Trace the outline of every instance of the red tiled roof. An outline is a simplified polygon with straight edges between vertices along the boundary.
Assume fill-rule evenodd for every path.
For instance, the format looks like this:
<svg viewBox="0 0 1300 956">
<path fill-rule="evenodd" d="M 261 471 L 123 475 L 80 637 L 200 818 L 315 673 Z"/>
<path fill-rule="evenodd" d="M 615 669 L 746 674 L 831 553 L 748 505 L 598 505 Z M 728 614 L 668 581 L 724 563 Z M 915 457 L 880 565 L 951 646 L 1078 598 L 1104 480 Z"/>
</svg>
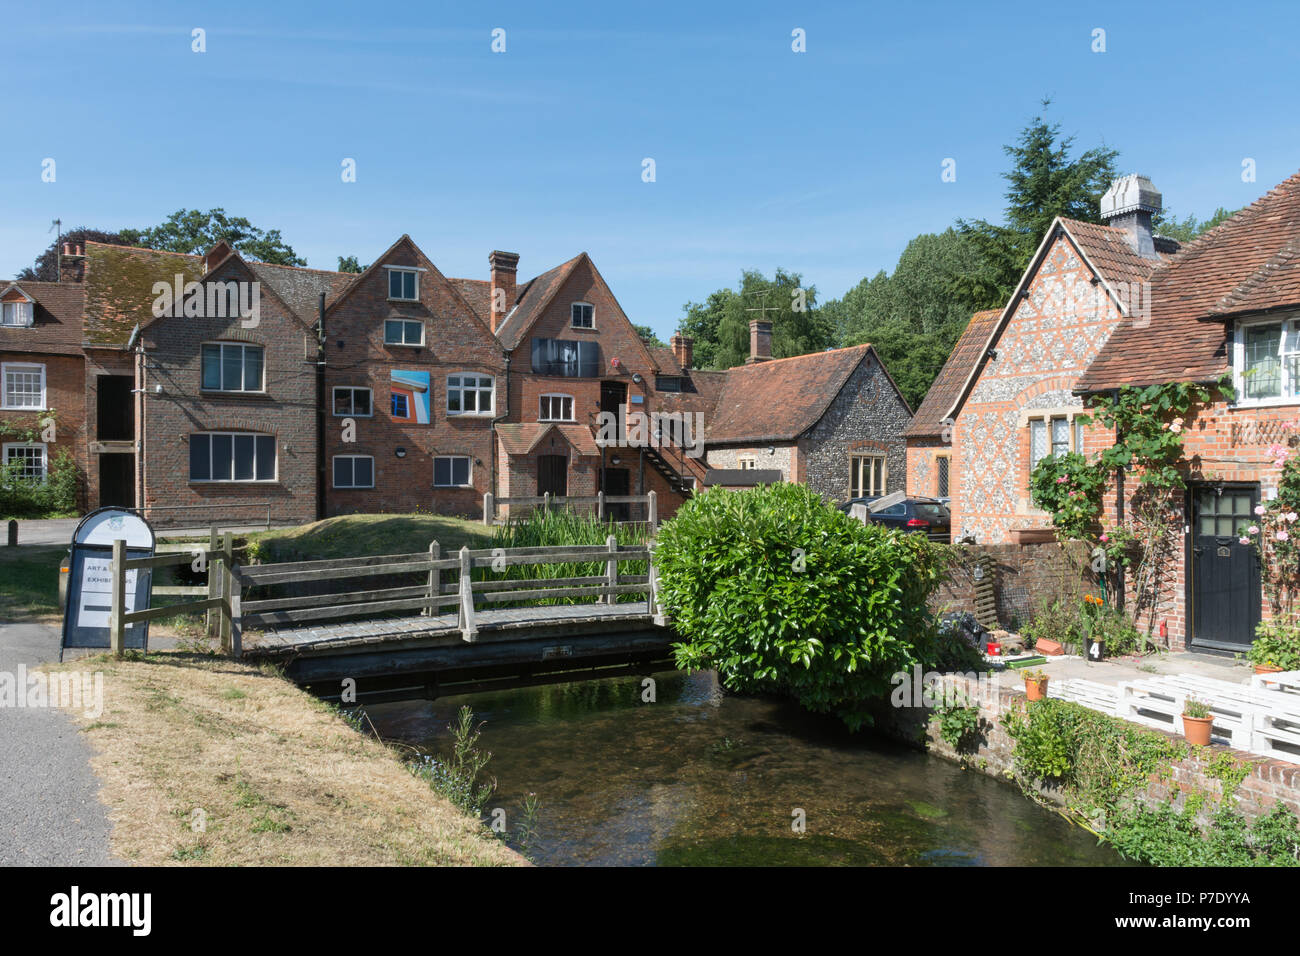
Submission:
<svg viewBox="0 0 1300 956">
<path fill-rule="evenodd" d="M 33 325 L 25 328 L 0 327 L 0 351 L 77 355 L 81 354 L 82 330 L 85 295 L 81 283 L 16 280 L 0 287 L 0 294 L 16 288 L 35 302 Z"/>
<path fill-rule="evenodd" d="M 728 370 L 711 421 L 706 421 L 708 442 L 771 441 L 792 441 L 816 424 L 852 373 L 872 350 L 869 344 L 750 364 Z"/>
<path fill-rule="evenodd" d="M 553 430 L 557 431 L 580 455 L 599 455 L 600 450 L 591 431 L 587 426 L 574 424 L 538 423 L 501 423 L 496 425 L 496 430 L 508 455 L 526 455 L 531 453 L 546 437 Z"/>
<path fill-rule="evenodd" d="M 1091 264 L 1100 271 L 1102 280 L 1106 282 L 1114 289 L 1116 283 L 1142 283 L 1163 260 L 1145 258 L 1137 254 L 1129 243 L 1126 230 L 1072 219 L 1061 218 L 1062 223 L 1071 237 Z"/>
<path fill-rule="evenodd" d="M 975 312 L 952 352 L 918 408 L 910 426 L 904 432 L 904 437 L 939 437 L 943 431 L 943 420 L 952 406 L 968 376 L 974 368 L 1001 313 L 1000 308 Z"/>
<path fill-rule="evenodd" d="M 1299 172 L 1220 225 L 1199 237 L 1151 275 L 1149 315 L 1125 319 L 1112 335 L 1076 385 L 1076 391 L 1096 391 L 1119 387 L 1179 381 L 1214 382 L 1229 370 L 1226 325 L 1217 320 L 1229 315 L 1300 303 L 1300 176 Z"/>
<path fill-rule="evenodd" d="M 565 280 L 586 253 L 582 253 L 570 260 L 537 276 L 519 289 L 515 306 L 507 315 L 496 331 L 497 337 L 505 348 L 514 349 L 559 289 Z"/>
<path fill-rule="evenodd" d="M 654 347 L 646 346 L 653 360 L 659 369 L 659 374 L 665 376 L 681 376 L 683 372 L 672 349 L 668 347 Z"/>
<path fill-rule="evenodd" d="M 325 291 L 327 308 L 358 278 L 359 274 L 288 266 L 245 260 L 260 281 L 272 288 L 289 307 L 306 323 L 313 324 L 319 319 L 319 294 Z"/>
</svg>

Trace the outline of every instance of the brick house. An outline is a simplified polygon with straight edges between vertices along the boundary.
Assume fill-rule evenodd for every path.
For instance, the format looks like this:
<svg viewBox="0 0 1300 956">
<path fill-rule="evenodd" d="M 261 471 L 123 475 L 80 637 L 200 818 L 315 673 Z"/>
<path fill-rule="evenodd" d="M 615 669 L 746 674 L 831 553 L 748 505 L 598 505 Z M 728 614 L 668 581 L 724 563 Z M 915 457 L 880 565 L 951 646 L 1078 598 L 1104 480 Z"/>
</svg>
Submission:
<svg viewBox="0 0 1300 956">
<path fill-rule="evenodd" d="M 1251 547 L 1239 543 L 1236 532 L 1256 504 L 1276 494 L 1279 469 L 1268 447 L 1290 441 L 1300 402 L 1300 275 L 1294 251 L 1300 240 L 1300 178 L 1298 173 L 1224 223 L 1182 248 L 1153 234 L 1150 221 L 1162 198 L 1143 176 L 1117 179 L 1103 200 L 1104 227 L 1057 219 L 1031 262 L 1015 294 L 993 323 L 954 398 L 942 375 L 928 417 L 951 420 L 951 483 L 954 532 L 986 544 L 1051 540 L 1050 520 L 1028 503 L 1028 478 L 1033 466 L 1045 455 L 1079 450 L 1091 457 L 1114 442 L 1114 435 L 1100 426 L 1077 423 L 1087 397 L 1127 387 L 1187 381 L 1212 386 L 1231 374 L 1238 396 L 1230 402 L 1221 394 L 1186 417 L 1184 474 L 1190 488 L 1175 517 L 1182 520 L 1183 546 L 1163 574 L 1159 601 L 1139 613 L 1140 626 L 1152 625 L 1171 647 L 1238 653 L 1249 648 L 1255 624 L 1270 613 L 1261 593 L 1259 567 Z M 1131 504 L 1132 484 L 1111 487 L 1104 501 L 1104 524 L 1116 524 Z M 915 484 L 925 480 L 920 451 L 908 477 Z"/>
<path fill-rule="evenodd" d="M 66 451 L 80 473 L 86 474 L 87 405 L 84 391 L 85 361 L 81 350 L 84 291 L 76 284 L 20 280 L 0 286 L 0 420 L 6 428 L 0 435 L 0 451 L 6 464 L 21 462 L 24 475 L 44 480 L 56 458 Z M 77 503 L 80 508 L 86 505 L 84 494 Z"/>
</svg>

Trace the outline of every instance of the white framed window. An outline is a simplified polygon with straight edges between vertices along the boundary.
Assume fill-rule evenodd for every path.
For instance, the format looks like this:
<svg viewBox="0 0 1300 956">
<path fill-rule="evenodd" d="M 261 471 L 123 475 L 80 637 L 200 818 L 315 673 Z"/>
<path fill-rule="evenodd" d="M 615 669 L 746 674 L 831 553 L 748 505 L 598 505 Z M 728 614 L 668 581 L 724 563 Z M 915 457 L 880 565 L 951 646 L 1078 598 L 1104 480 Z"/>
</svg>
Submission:
<svg viewBox="0 0 1300 956">
<path fill-rule="evenodd" d="M 574 413 L 574 396 L 565 394 L 542 394 L 539 401 L 539 421 L 550 421 L 571 422 L 575 420 Z"/>
<path fill-rule="evenodd" d="M 571 326 L 575 328 L 594 329 L 594 306 L 584 302 L 576 302 L 571 305 Z"/>
<path fill-rule="evenodd" d="M 46 406 L 45 366 L 40 364 L 4 363 L 0 365 L 0 377 L 3 381 L 3 395 L 0 401 L 0 408 L 16 410 L 44 410 Z"/>
<path fill-rule="evenodd" d="M 422 346 L 424 342 L 424 325 L 421 320 L 391 319 L 384 322 L 384 340 L 386 345 Z"/>
<path fill-rule="evenodd" d="M 374 488 L 374 456 L 348 455 L 341 455 L 333 457 L 333 486 L 338 489 Z"/>
<path fill-rule="evenodd" d="M 471 459 L 466 456 L 436 456 L 434 460 L 434 487 L 469 487 L 471 483 Z"/>
<path fill-rule="evenodd" d="M 334 386 L 332 392 L 333 415 L 337 417 L 373 417 L 373 390 L 368 387 L 340 386 Z"/>
<path fill-rule="evenodd" d="M 0 326 L 7 327 L 28 327 L 34 324 L 34 308 L 33 303 L 24 301 L 9 301 L 0 304 Z"/>
<path fill-rule="evenodd" d="M 1300 401 L 1300 320 L 1239 322 L 1234 332 L 1233 369 L 1237 405 L 1295 404 Z"/>
<path fill-rule="evenodd" d="M 447 376 L 447 415 L 491 415 L 494 410 L 494 380 L 492 376 L 469 373 L 458 373 Z"/>
<path fill-rule="evenodd" d="M 189 440 L 191 482 L 270 482 L 276 480 L 276 440 L 274 436 L 244 432 L 191 433 Z"/>
<path fill-rule="evenodd" d="M 737 460 L 737 467 L 741 470 L 753 470 L 757 469 L 757 458 L 754 456 L 740 456 Z"/>
<path fill-rule="evenodd" d="M 264 347 L 239 343 L 209 343 L 202 346 L 202 389 L 211 391 L 264 392 Z"/>
<path fill-rule="evenodd" d="M 5 443 L 3 447 L 3 458 L 5 467 L 18 467 L 18 477 L 24 480 L 44 482 L 48 474 L 48 459 L 47 446 L 42 443 Z"/>
<path fill-rule="evenodd" d="M 885 495 L 887 476 L 886 458 L 879 455 L 850 454 L 849 499 Z"/>
<path fill-rule="evenodd" d="M 395 267 L 386 267 L 388 271 L 388 299 L 399 301 L 417 301 L 419 297 L 419 270 Z"/>
</svg>

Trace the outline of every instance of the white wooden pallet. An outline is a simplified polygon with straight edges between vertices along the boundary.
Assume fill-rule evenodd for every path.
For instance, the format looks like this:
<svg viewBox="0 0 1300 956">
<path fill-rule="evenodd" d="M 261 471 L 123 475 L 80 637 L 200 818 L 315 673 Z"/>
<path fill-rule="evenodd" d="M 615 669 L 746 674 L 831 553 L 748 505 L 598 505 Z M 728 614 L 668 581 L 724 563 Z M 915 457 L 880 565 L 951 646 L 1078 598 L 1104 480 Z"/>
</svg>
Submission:
<svg viewBox="0 0 1300 956">
<path fill-rule="evenodd" d="M 1256 674 L 1251 677 L 1251 687 L 1260 690 L 1267 690 L 1300 695 L 1300 670 L 1262 674 Z"/>
<path fill-rule="evenodd" d="M 1117 717 L 1178 734 L 1183 731 L 1181 718 L 1187 698 L 1194 697 L 1206 703 L 1213 718 L 1211 735 L 1237 749 L 1252 751 L 1252 733 L 1254 722 L 1254 708 L 1228 699 L 1214 698 L 1203 689 L 1183 686 L 1166 677 L 1121 682 L 1117 688 Z"/>
<path fill-rule="evenodd" d="M 1079 678 L 1067 678 L 1060 680 L 1050 679 L 1048 683 L 1048 696 L 1074 702 L 1094 710 L 1113 716 L 1116 714 L 1117 692 L 1115 687 Z"/>
<path fill-rule="evenodd" d="M 1153 679 L 1153 683 L 1204 701 L 1215 716 L 1215 727 L 1220 727 L 1220 715 L 1224 715 L 1223 726 L 1241 724 L 1244 732 L 1230 736 L 1232 746 L 1262 755 L 1292 762 L 1300 762 L 1300 695 L 1265 689 L 1194 675 L 1169 675 Z"/>
</svg>

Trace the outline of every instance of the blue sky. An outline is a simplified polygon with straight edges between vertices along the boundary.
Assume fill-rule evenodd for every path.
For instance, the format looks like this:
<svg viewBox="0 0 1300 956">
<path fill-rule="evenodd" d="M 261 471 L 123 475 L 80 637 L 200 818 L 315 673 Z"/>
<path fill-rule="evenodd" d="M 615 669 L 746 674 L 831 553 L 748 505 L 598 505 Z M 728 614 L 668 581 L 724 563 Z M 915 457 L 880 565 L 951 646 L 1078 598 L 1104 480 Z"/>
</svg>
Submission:
<svg viewBox="0 0 1300 956">
<path fill-rule="evenodd" d="M 1104 143 L 1119 149 L 1121 169 L 1149 174 L 1179 216 L 1246 204 L 1300 167 L 1294 39 L 1300 31 L 1300 4 L 1086 4 L 533 3 L 379 5 L 277 2 L 11 4 L 3 19 L 22 52 L 0 61 L 10 132 L 0 158 L 0 276 L 12 276 L 48 244 L 51 220 L 103 228 L 154 225 L 175 209 L 223 207 L 283 236 L 314 267 L 333 268 L 340 253 L 371 263 L 399 234 L 409 233 L 446 274 L 485 279 L 490 249 L 520 252 L 520 273 L 529 277 L 585 249 L 591 254 L 632 320 L 670 334 L 684 303 L 736 282 L 743 268 L 798 270 L 825 300 L 894 262 L 910 237 L 966 217 L 1001 218 L 1006 161 L 1001 151 L 1050 94 L 1052 116 L 1085 148 Z M 341 182 L 342 159 L 356 159 L 357 182 Z M 206 30 L 206 53 L 191 52 L 191 30 Z M 506 53 L 491 52 L 491 30 L 505 29 Z M 1242 159 L 1255 159 L 1257 182 L 1242 182 Z M 42 160 L 56 160 L 56 182 L 41 182 Z M 806 53 L 791 51 L 793 29 L 806 30 Z M 1106 53 L 1092 53 L 1094 28 L 1106 30 Z M 945 158 L 956 159 L 956 182 L 940 181 Z M 642 159 L 655 159 L 656 182 L 642 182 Z"/>
</svg>

